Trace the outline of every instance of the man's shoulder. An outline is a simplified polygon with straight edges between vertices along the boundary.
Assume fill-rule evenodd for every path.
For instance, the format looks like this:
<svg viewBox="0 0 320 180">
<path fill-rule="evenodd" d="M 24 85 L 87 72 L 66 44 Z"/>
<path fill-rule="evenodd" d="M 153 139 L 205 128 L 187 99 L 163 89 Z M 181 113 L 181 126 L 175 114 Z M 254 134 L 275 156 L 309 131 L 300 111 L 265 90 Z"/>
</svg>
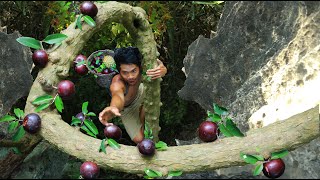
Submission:
<svg viewBox="0 0 320 180">
<path fill-rule="evenodd" d="M 112 81 L 110 87 L 111 87 L 120 88 L 118 87 L 123 88 L 125 86 L 125 82 L 124 82 L 119 74 L 115 75 L 112 79 Z"/>
</svg>

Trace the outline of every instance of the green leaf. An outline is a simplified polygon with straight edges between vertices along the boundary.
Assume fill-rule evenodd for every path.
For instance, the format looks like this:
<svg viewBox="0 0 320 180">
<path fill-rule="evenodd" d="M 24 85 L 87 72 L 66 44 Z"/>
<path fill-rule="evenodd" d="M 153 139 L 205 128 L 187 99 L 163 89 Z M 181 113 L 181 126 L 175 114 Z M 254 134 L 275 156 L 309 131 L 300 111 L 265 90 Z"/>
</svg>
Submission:
<svg viewBox="0 0 320 180">
<path fill-rule="evenodd" d="M 62 98 L 58 95 L 57 97 L 56 95 L 55 101 L 55 105 L 58 111 L 61 113 L 64 108 L 64 106 Z"/>
<path fill-rule="evenodd" d="M 89 135 L 93 137 L 97 138 L 95 134 L 94 134 L 84 125 L 82 126 L 81 127 L 82 131 L 83 130 Z"/>
<path fill-rule="evenodd" d="M 22 152 L 16 147 L 12 147 L 13 152 L 18 155 L 22 155 Z"/>
<path fill-rule="evenodd" d="M 256 166 L 253 172 L 253 176 L 256 176 L 260 174 L 263 169 L 263 164 L 260 164 Z"/>
<path fill-rule="evenodd" d="M 244 155 L 241 151 L 240 156 L 245 162 L 246 162 L 250 164 L 254 164 L 259 160 L 257 158 L 251 155 L 245 154 Z"/>
<path fill-rule="evenodd" d="M 12 139 L 14 141 L 18 141 L 24 136 L 25 132 L 23 125 L 22 127 L 21 125 L 13 136 Z"/>
<path fill-rule="evenodd" d="M 162 150 L 167 150 L 168 147 L 166 143 L 162 141 L 158 141 L 155 145 L 156 149 L 161 151 Z"/>
<path fill-rule="evenodd" d="M 10 115 L 6 115 L 0 118 L 0 122 L 3 122 L 16 120 L 16 117 Z"/>
<path fill-rule="evenodd" d="M 82 31 L 81 19 L 83 15 L 84 14 L 81 14 L 77 17 L 75 29 L 77 27 Z"/>
<path fill-rule="evenodd" d="M 41 49 L 41 46 L 40 41 L 30 37 L 20 37 L 15 40 L 17 41 L 21 44 L 28 47 L 36 49 L 36 50 Z"/>
<path fill-rule="evenodd" d="M 73 116 L 72 115 L 72 120 L 70 125 L 74 125 L 81 124 L 81 120 Z"/>
<path fill-rule="evenodd" d="M 244 137 L 243 133 L 238 129 L 233 121 L 229 118 L 227 118 L 226 121 L 226 127 L 229 131 L 230 132 L 235 136 L 240 137 Z"/>
<path fill-rule="evenodd" d="M 227 115 L 228 110 L 226 108 L 222 107 L 221 107 L 218 105 L 214 103 L 213 105 L 214 113 L 220 115 Z"/>
<path fill-rule="evenodd" d="M 68 37 L 67 35 L 58 33 L 56 34 L 49 35 L 42 41 L 47 43 L 50 44 L 60 43 Z"/>
<path fill-rule="evenodd" d="M 82 60 L 78 62 L 77 61 L 76 66 L 78 66 L 86 64 L 87 63 L 83 60 Z"/>
<path fill-rule="evenodd" d="M 144 134 L 144 138 L 151 139 L 153 138 L 152 133 L 152 129 L 150 129 L 148 123 L 145 123 Z"/>
<path fill-rule="evenodd" d="M 86 119 L 85 118 L 84 123 L 90 130 L 93 134 L 97 135 L 98 134 L 98 130 L 96 126 L 92 121 Z"/>
<path fill-rule="evenodd" d="M 251 155 L 253 156 L 259 160 L 260 161 L 264 161 L 264 157 L 261 155 Z"/>
<path fill-rule="evenodd" d="M 96 114 L 92 112 L 90 112 L 85 115 L 87 116 L 96 116 Z"/>
<path fill-rule="evenodd" d="M 120 145 L 113 139 L 112 138 L 108 138 L 107 141 L 111 148 L 112 147 L 114 149 L 120 149 Z"/>
<path fill-rule="evenodd" d="M 18 127 L 19 123 L 19 121 L 14 121 L 10 123 L 8 127 L 8 132 L 10 133 Z"/>
<path fill-rule="evenodd" d="M 150 169 L 145 168 L 144 170 L 147 176 L 152 177 L 150 178 L 161 177 L 162 175 L 162 173 L 161 172 Z"/>
<path fill-rule="evenodd" d="M 35 112 L 39 112 L 44 109 L 48 108 L 51 103 L 45 103 L 39 106 L 35 109 Z"/>
<path fill-rule="evenodd" d="M 217 114 L 213 114 L 212 117 L 210 117 L 213 122 L 218 122 L 222 120 L 221 116 Z"/>
<path fill-rule="evenodd" d="M 19 108 L 14 108 L 14 112 L 15 114 L 18 118 L 19 119 L 23 118 L 24 116 L 24 112 Z"/>
<path fill-rule="evenodd" d="M 168 176 L 174 177 L 172 176 L 178 176 L 182 175 L 182 171 L 180 170 L 176 170 L 174 171 L 170 171 L 168 172 Z"/>
<path fill-rule="evenodd" d="M 225 126 L 225 125 L 221 123 L 219 124 L 218 125 L 219 129 L 222 134 L 226 137 L 232 137 L 233 135 Z"/>
<path fill-rule="evenodd" d="M 82 105 L 82 112 L 85 116 L 88 112 L 87 108 L 88 106 L 88 102 L 84 102 Z"/>
<path fill-rule="evenodd" d="M 86 15 L 82 17 L 84 18 L 84 20 L 89 26 L 93 27 L 97 24 L 95 22 L 90 16 Z"/>
<path fill-rule="evenodd" d="M 44 96 L 40 96 L 35 99 L 32 103 L 34 105 L 40 105 L 46 103 L 48 103 L 53 100 L 53 97 L 50 95 L 42 95 Z"/>
<path fill-rule="evenodd" d="M 101 151 L 105 153 L 106 155 L 106 150 L 105 143 L 106 139 L 103 139 L 101 142 L 99 149 L 99 152 L 101 152 Z"/>
<path fill-rule="evenodd" d="M 271 160 L 276 159 L 277 159 L 281 158 L 285 156 L 290 152 L 287 150 L 281 150 L 283 151 L 275 152 L 271 153 L 271 159 L 270 157 Z"/>
</svg>

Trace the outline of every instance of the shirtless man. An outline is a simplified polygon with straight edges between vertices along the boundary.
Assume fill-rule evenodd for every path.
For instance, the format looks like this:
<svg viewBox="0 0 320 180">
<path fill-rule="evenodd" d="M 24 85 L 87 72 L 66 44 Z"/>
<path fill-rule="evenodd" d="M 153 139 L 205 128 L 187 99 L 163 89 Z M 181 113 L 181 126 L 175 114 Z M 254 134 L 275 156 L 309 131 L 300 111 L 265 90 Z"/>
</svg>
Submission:
<svg viewBox="0 0 320 180">
<path fill-rule="evenodd" d="M 111 100 L 110 105 L 102 110 L 99 114 L 99 118 L 100 122 L 106 126 L 114 124 L 109 122 L 111 119 L 117 116 L 121 117 L 122 122 L 131 139 L 137 144 L 144 139 L 144 122 L 145 116 L 143 106 L 144 90 L 142 80 L 142 68 L 141 66 L 142 56 L 137 48 L 133 47 L 128 47 L 126 48 L 120 48 L 115 50 L 114 59 L 116 63 L 116 66 L 119 73 L 113 77 L 110 87 Z M 157 59 L 158 66 L 156 68 L 147 70 L 146 74 L 153 80 L 162 77 L 167 73 L 167 69 L 159 59 Z"/>
</svg>

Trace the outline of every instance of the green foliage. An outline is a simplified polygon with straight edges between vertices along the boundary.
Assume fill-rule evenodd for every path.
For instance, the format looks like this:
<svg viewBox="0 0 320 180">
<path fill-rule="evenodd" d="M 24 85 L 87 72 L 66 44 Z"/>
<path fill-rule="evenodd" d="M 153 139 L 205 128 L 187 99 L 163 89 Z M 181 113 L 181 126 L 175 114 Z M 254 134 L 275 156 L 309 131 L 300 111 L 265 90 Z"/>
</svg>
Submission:
<svg viewBox="0 0 320 180">
<path fill-rule="evenodd" d="M 88 106 L 89 102 L 87 101 L 83 103 L 82 104 L 82 112 L 84 116 L 84 120 L 82 122 L 79 118 L 72 116 L 71 124 L 69 125 L 72 125 L 80 127 L 80 129 L 84 131 L 89 135 L 96 138 L 99 133 L 98 129 L 94 123 L 93 123 L 92 119 L 89 118 L 89 116 L 95 116 L 97 115 L 93 112 L 89 112 L 88 110 Z"/>
<path fill-rule="evenodd" d="M 16 41 L 25 46 L 36 49 L 36 50 L 43 49 L 44 49 L 42 43 L 44 42 L 48 44 L 59 44 L 69 36 L 62 34 L 58 33 L 56 34 L 48 35 L 46 38 L 41 41 L 35 39 L 30 37 L 20 37 L 16 39 Z"/>
<path fill-rule="evenodd" d="M 81 14 L 77 17 L 76 22 L 75 28 L 80 28 L 78 29 L 82 30 L 82 21 L 81 21 L 83 18 L 84 22 L 86 22 L 89 26 L 94 27 L 95 27 L 96 23 L 95 22 L 90 16 Z"/>
<path fill-rule="evenodd" d="M 111 138 L 104 138 L 106 139 L 102 139 L 100 146 L 98 150 L 98 152 L 104 152 L 106 155 L 106 147 L 105 142 L 107 142 L 107 146 L 108 144 L 111 148 L 116 149 L 120 149 L 121 145 L 120 147 L 120 144 L 113 139 Z"/>
<path fill-rule="evenodd" d="M 144 171 L 146 175 L 143 177 L 146 179 L 151 179 L 159 177 L 162 177 L 162 173 L 159 171 L 154 170 L 147 168 L 145 168 Z"/>
<path fill-rule="evenodd" d="M 35 112 L 39 112 L 47 108 L 52 104 L 54 103 L 57 110 L 61 113 L 64 108 L 64 106 L 63 102 L 61 98 L 57 93 L 53 99 L 53 96 L 46 94 L 39 96 L 30 103 L 36 106 Z"/>
<path fill-rule="evenodd" d="M 150 179 L 159 178 L 163 177 L 163 174 L 159 171 L 154 170 L 149 168 L 145 168 L 144 171 L 146 175 L 144 175 L 145 180 L 146 179 Z M 180 176 L 182 175 L 182 171 L 180 170 L 170 170 L 168 173 L 168 177 Z"/>
<path fill-rule="evenodd" d="M 77 12 L 76 11 L 76 10 L 78 6 L 79 5 L 75 4 L 77 2 L 63 1 L 53 1 L 48 4 L 47 12 L 46 10 L 45 14 L 51 19 L 50 23 L 52 28 L 53 28 L 53 32 L 59 32 L 63 30 L 64 29 L 68 28 L 68 27 L 71 23 L 75 21 Z"/>
<path fill-rule="evenodd" d="M 19 141 L 25 135 L 25 131 L 23 126 L 22 123 L 18 123 L 21 122 L 22 122 L 24 118 L 24 111 L 19 108 L 14 108 L 14 115 L 8 115 L 10 114 L 4 115 L 4 116 L 0 118 L 0 123 L 3 122 L 9 122 L 8 131 L 9 133 L 13 133 L 15 130 L 15 132 L 12 137 L 12 141 Z M 16 150 L 15 148 L 14 152 Z M 17 152 L 18 154 L 18 151 Z"/>
<path fill-rule="evenodd" d="M 167 150 L 168 147 L 166 143 L 162 141 L 157 141 L 159 142 L 155 143 L 155 147 L 157 151 L 163 151 Z"/>
<path fill-rule="evenodd" d="M 244 135 L 238 128 L 231 118 L 227 117 L 228 113 L 228 111 L 226 108 L 222 107 L 215 103 L 213 103 L 213 107 L 214 113 L 207 111 L 208 118 L 213 122 L 217 123 L 220 131 L 225 137 L 230 137 L 235 136 L 240 137 L 244 137 Z"/>
<path fill-rule="evenodd" d="M 152 129 L 150 128 L 147 122 L 145 122 L 144 133 L 144 138 L 149 139 L 153 139 Z"/>
<path fill-rule="evenodd" d="M 253 165 L 256 164 L 254 169 L 253 171 L 253 175 L 256 176 L 260 174 L 263 168 L 263 163 L 267 162 L 269 160 L 277 159 L 285 157 L 289 153 L 288 150 L 283 150 L 276 152 L 272 152 L 270 157 L 269 157 L 266 161 L 262 155 L 255 155 L 245 154 L 242 152 L 240 152 L 240 158 L 244 160 L 245 162 Z"/>
</svg>

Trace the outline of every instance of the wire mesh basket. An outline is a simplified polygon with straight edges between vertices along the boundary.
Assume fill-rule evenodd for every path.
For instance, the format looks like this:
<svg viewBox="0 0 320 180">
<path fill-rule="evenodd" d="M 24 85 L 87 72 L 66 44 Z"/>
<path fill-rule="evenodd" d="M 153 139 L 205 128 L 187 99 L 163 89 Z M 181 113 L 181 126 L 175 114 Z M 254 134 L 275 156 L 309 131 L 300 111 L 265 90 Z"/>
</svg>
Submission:
<svg viewBox="0 0 320 180">
<path fill-rule="evenodd" d="M 116 65 L 113 58 L 115 53 L 111 50 L 105 49 L 107 50 L 99 50 L 94 52 L 87 58 L 86 63 L 85 63 L 90 73 L 94 74 L 96 78 L 95 77 L 96 82 L 99 86 L 109 88 L 109 87 L 111 83 L 112 79 L 118 72 L 116 68 Z"/>
</svg>

